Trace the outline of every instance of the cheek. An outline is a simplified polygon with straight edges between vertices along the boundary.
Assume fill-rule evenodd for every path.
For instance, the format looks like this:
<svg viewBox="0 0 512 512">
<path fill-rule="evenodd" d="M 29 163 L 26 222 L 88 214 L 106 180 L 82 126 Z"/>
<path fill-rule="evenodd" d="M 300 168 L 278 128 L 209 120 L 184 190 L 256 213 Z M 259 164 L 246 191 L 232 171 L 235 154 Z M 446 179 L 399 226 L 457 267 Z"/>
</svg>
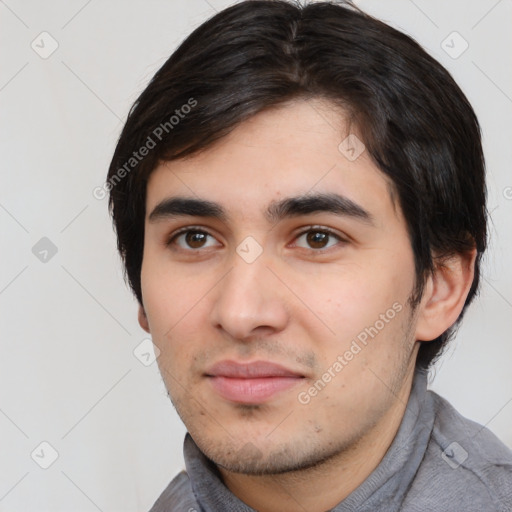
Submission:
<svg viewBox="0 0 512 512">
<path fill-rule="evenodd" d="M 301 281 L 297 295 L 303 299 L 313 314 L 307 314 L 299 320 L 308 331 L 314 331 L 313 336 L 322 341 L 326 357 L 332 359 L 334 355 L 349 349 L 352 341 L 357 338 L 363 345 L 365 341 L 381 339 L 381 345 L 392 343 L 401 337 L 396 334 L 402 332 L 403 318 L 407 300 L 414 283 L 413 277 L 406 279 L 405 276 L 413 276 L 413 268 L 393 264 L 386 267 L 380 266 L 377 272 L 370 266 L 367 270 L 361 267 L 353 267 L 337 272 L 330 272 Z M 363 363 L 363 357 L 357 357 Z M 401 267 L 404 272 L 398 272 Z"/>
<path fill-rule="evenodd" d="M 180 277 L 180 273 L 175 271 L 171 268 L 163 268 L 156 259 L 146 258 L 143 264 L 141 274 L 141 285 L 144 308 L 147 316 L 152 336 L 157 340 L 161 340 L 174 333 L 188 316 L 193 313 L 194 308 L 200 301 L 206 290 L 202 280 L 196 276 L 186 279 Z"/>
<path fill-rule="evenodd" d="M 162 375 L 169 385 L 175 387 L 173 376 L 180 382 L 193 364 L 195 344 L 193 340 L 204 340 L 204 334 L 200 335 L 205 325 L 207 302 L 206 297 L 208 290 L 211 286 L 207 279 L 200 279 L 197 275 L 186 277 L 168 268 L 163 271 L 158 267 L 158 262 L 147 258 L 143 265 L 141 276 L 143 302 L 153 342 L 160 351 L 158 362 Z"/>
</svg>

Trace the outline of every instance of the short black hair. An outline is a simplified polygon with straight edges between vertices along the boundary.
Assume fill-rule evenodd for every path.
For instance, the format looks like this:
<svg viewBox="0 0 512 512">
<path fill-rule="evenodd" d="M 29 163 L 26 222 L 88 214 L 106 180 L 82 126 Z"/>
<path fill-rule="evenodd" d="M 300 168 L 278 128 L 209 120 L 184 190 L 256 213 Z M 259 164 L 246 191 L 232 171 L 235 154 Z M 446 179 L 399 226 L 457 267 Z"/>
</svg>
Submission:
<svg viewBox="0 0 512 512">
<path fill-rule="evenodd" d="M 434 270 L 436 259 L 477 249 L 474 279 L 461 314 L 455 325 L 433 341 L 422 343 L 417 360 L 417 367 L 428 368 L 451 337 L 478 289 L 481 257 L 487 244 L 485 168 L 479 123 L 469 102 L 448 71 L 408 36 L 360 10 L 348 1 L 301 3 L 282 0 L 245 0 L 219 12 L 192 32 L 158 71 L 131 108 L 110 165 L 107 182 L 110 193 L 110 207 L 129 284 L 141 305 L 141 271 L 143 252 L 146 187 L 148 177 L 159 163 L 193 155 L 210 147 L 256 113 L 295 100 L 317 98 L 325 99 L 342 108 L 356 127 L 373 161 L 390 180 L 406 222 L 415 260 L 416 286 L 411 302 L 415 306 L 421 297 L 426 277 Z"/>
</svg>

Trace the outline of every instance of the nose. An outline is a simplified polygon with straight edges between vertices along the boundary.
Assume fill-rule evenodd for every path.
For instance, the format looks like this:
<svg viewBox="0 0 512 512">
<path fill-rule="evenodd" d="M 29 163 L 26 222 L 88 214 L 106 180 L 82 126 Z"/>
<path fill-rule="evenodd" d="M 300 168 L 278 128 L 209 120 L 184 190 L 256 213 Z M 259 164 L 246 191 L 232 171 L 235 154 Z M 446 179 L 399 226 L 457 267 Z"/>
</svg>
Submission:
<svg viewBox="0 0 512 512">
<path fill-rule="evenodd" d="M 285 289 L 268 266 L 269 262 L 262 254 L 255 262 L 248 263 L 235 253 L 232 260 L 232 264 L 229 271 L 215 288 L 216 292 L 213 298 L 213 305 L 210 318 L 213 325 L 229 334 L 233 338 L 239 340 L 246 340 L 256 335 L 260 336 L 281 331 L 285 328 L 289 320 L 289 315 L 285 300 Z"/>
</svg>

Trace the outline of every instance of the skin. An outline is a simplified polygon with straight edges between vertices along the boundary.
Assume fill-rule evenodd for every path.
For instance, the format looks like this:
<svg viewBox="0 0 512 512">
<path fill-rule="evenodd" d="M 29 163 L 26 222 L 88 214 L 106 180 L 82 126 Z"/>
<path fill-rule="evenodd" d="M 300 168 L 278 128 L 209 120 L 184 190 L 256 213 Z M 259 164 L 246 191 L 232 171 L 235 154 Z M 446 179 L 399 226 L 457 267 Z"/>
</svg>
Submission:
<svg viewBox="0 0 512 512">
<path fill-rule="evenodd" d="M 432 340 L 454 323 L 460 312 L 473 277 L 474 252 L 449 258 L 427 281 L 421 302 L 413 312 L 408 302 L 415 284 L 414 258 L 401 209 L 392 199 L 389 183 L 365 151 L 352 162 L 337 147 L 348 134 L 342 113 L 324 100 L 300 100 L 253 116 L 210 149 L 187 159 L 163 163 L 154 170 L 148 182 L 144 251 L 141 276 L 143 300 L 138 319 L 161 352 L 157 362 L 173 403 L 196 444 L 218 467 L 226 487 L 247 504 L 261 512 L 324 511 L 335 506 L 363 482 L 384 456 L 398 430 L 411 388 L 419 340 Z M 205 374 L 214 363 L 227 359 L 246 362 L 261 360 L 273 361 L 304 375 L 292 388 L 252 406 L 224 399 L 214 390 Z M 269 203 L 286 197 L 320 192 L 341 194 L 371 213 L 372 223 L 346 215 L 321 212 L 269 222 L 263 214 Z M 223 206 L 230 217 L 225 221 L 196 216 L 148 218 L 156 205 L 167 198 L 177 195 L 214 201 Z M 333 363 L 350 348 L 353 339 L 398 303 L 402 309 L 332 378 Z M 235 250 L 248 235 L 255 239 L 264 252 L 249 264 Z M 306 404 L 299 402 L 301 396 L 331 367 L 331 380 Z M 172 239 L 177 230 L 187 226 L 210 234 L 198 241 L 185 235 Z M 327 228 L 339 235 L 324 239 L 325 248 L 307 236 Z"/>
</svg>

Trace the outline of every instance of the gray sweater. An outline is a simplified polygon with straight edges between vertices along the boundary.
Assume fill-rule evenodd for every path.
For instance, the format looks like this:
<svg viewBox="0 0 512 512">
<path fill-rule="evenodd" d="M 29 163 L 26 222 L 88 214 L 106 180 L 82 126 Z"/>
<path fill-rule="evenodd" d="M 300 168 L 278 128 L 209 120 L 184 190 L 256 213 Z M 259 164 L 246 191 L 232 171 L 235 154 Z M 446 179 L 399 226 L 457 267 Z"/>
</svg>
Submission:
<svg viewBox="0 0 512 512">
<path fill-rule="evenodd" d="M 427 374 L 417 372 L 405 414 L 394 440 L 381 462 L 362 484 L 334 508 L 330 512 L 512 512 L 512 452 L 486 428 L 461 416 L 448 402 L 432 391 L 427 390 Z M 199 449 L 188 433 L 184 441 L 184 453 L 186 469 L 176 476 L 155 503 L 149 512 L 255 512 L 234 495 L 224 485 L 216 467 Z"/>
</svg>

